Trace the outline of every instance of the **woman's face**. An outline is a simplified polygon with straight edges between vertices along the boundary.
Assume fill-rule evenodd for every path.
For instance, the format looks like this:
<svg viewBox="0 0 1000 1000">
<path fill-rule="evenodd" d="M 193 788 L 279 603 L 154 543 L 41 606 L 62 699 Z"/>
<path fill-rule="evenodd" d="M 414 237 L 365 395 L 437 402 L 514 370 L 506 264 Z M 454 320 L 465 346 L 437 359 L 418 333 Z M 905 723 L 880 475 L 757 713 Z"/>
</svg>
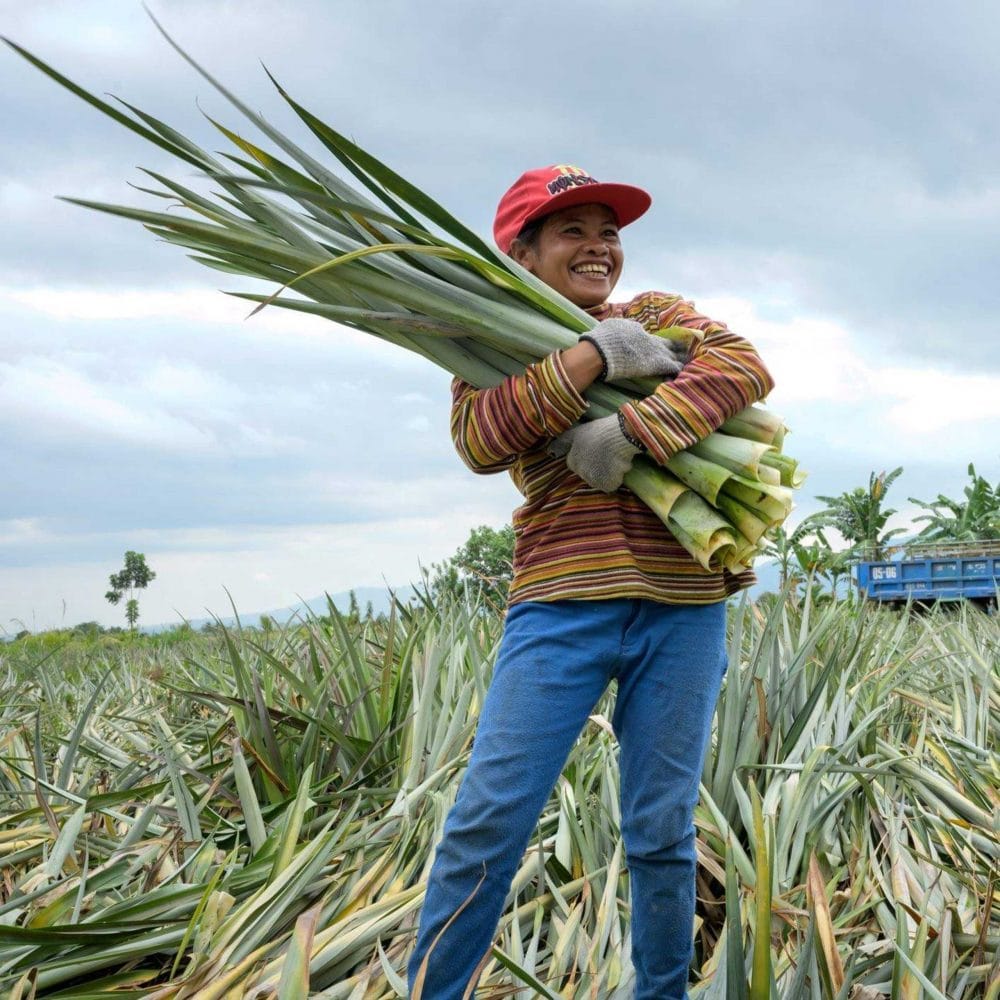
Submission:
<svg viewBox="0 0 1000 1000">
<path fill-rule="evenodd" d="M 609 207 L 597 203 L 575 206 L 555 212 L 546 217 L 534 247 L 515 241 L 511 254 L 517 262 L 579 307 L 586 308 L 597 306 L 607 301 L 620 276 L 623 264 L 623 255 L 616 218 Z"/>
</svg>

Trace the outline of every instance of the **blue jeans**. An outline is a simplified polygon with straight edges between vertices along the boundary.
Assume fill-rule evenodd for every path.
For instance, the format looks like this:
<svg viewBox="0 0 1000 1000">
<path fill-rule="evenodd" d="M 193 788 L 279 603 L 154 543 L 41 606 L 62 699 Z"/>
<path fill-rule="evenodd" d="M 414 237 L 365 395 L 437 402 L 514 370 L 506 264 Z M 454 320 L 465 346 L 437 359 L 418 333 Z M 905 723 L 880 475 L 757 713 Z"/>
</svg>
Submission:
<svg viewBox="0 0 1000 1000">
<path fill-rule="evenodd" d="M 481 713 L 469 764 L 439 843 L 426 890 L 417 941 L 408 966 L 411 992 L 418 968 L 441 929 L 486 875 L 476 894 L 431 949 L 421 1000 L 459 1000 L 492 941 L 511 883 L 539 817 L 576 738 L 611 679 L 617 680 L 617 694 L 612 723 L 620 748 L 622 828 L 632 895 L 631 927 L 637 1000 L 686 1000 L 687 971 L 692 957 L 696 853 L 693 814 L 714 710 L 725 667 L 725 602 L 705 606 L 673 605 L 627 598 L 592 601 L 526 602 L 510 608 L 492 679 Z"/>
</svg>

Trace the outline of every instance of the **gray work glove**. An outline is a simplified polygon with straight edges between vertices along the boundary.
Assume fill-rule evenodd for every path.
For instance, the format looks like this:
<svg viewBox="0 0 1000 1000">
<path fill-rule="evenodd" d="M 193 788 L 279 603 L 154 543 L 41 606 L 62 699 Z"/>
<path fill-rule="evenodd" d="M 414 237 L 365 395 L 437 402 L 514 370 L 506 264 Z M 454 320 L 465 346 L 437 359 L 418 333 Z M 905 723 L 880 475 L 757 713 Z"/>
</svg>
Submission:
<svg viewBox="0 0 1000 1000">
<path fill-rule="evenodd" d="M 581 335 L 580 339 L 591 342 L 601 355 L 607 372 L 602 377 L 607 381 L 612 381 L 655 376 L 663 378 L 675 377 L 688 359 L 688 347 L 682 343 L 648 333 L 638 321 L 615 318 L 602 321 L 593 329 Z"/>
<path fill-rule="evenodd" d="M 614 492 L 619 488 L 635 457 L 642 450 L 624 437 L 617 413 L 596 420 L 577 424 L 552 441 L 548 449 L 551 455 L 565 458 L 567 466 L 590 486 L 605 492 Z"/>
</svg>

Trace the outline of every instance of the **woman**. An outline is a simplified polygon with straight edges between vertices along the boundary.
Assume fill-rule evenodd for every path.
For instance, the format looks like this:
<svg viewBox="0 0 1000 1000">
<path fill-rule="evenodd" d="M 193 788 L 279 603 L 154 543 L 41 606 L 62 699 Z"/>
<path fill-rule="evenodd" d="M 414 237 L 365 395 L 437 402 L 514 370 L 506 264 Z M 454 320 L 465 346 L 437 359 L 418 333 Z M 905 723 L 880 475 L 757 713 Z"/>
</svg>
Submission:
<svg viewBox="0 0 1000 1000">
<path fill-rule="evenodd" d="M 551 355 L 495 388 L 480 391 L 456 378 L 453 384 L 452 434 L 460 456 L 477 474 L 508 470 L 526 501 L 513 515 L 516 540 L 509 610 L 492 680 L 481 712 L 470 761 L 436 851 L 409 971 L 411 990 L 423 966 L 422 1000 L 459 1000 L 482 969 L 513 877 L 538 818 L 576 738 L 611 679 L 618 684 L 612 723 L 620 748 L 622 831 L 630 877 L 632 950 L 638 1000 L 683 1000 L 692 953 L 696 854 L 693 813 L 717 695 L 725 669 L 725 598 L 754 581 L 752 573 L 705 572 L 639 499 L 620 485 L 634 457 L 642 453 L 661 464 L 770 391 L 773 381 L 752 346 L 671 293 L 647 292 L 623 304 L 608 304 L 624 263 L 619 230 L 647 211 L 651 197 L 634 186 L 600 183 L 578 167 L 560 165 L 526 172 L 500 200 L 493 229 L 498 246 L 529 271 L 600 321 L 576 346 Z M 588 408 L 582 393 L 592 383 L 653 376 L 663 379 L 653 395 L 622 407 L 616 415 L 578 424 Z M 674 343 L 646 332 L 676 324 L 702 332 L 689 357 L 677 358 Z"/>
</svg>

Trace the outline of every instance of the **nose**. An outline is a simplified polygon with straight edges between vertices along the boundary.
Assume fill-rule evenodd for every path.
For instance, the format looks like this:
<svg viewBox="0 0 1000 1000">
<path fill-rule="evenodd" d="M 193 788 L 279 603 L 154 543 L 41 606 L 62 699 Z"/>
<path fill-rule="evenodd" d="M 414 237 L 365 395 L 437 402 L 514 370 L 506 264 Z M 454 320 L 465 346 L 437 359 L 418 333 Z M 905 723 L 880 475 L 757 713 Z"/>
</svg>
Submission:
<svg viewBox="0 0 1000 1000">
<path fill-rule="evenodd" d="M 587 241 L 586 250 L 590 253 L 606 253 L 608 248 L 607 240 L 600 234 L 593 234 Z"/>
</svg>

